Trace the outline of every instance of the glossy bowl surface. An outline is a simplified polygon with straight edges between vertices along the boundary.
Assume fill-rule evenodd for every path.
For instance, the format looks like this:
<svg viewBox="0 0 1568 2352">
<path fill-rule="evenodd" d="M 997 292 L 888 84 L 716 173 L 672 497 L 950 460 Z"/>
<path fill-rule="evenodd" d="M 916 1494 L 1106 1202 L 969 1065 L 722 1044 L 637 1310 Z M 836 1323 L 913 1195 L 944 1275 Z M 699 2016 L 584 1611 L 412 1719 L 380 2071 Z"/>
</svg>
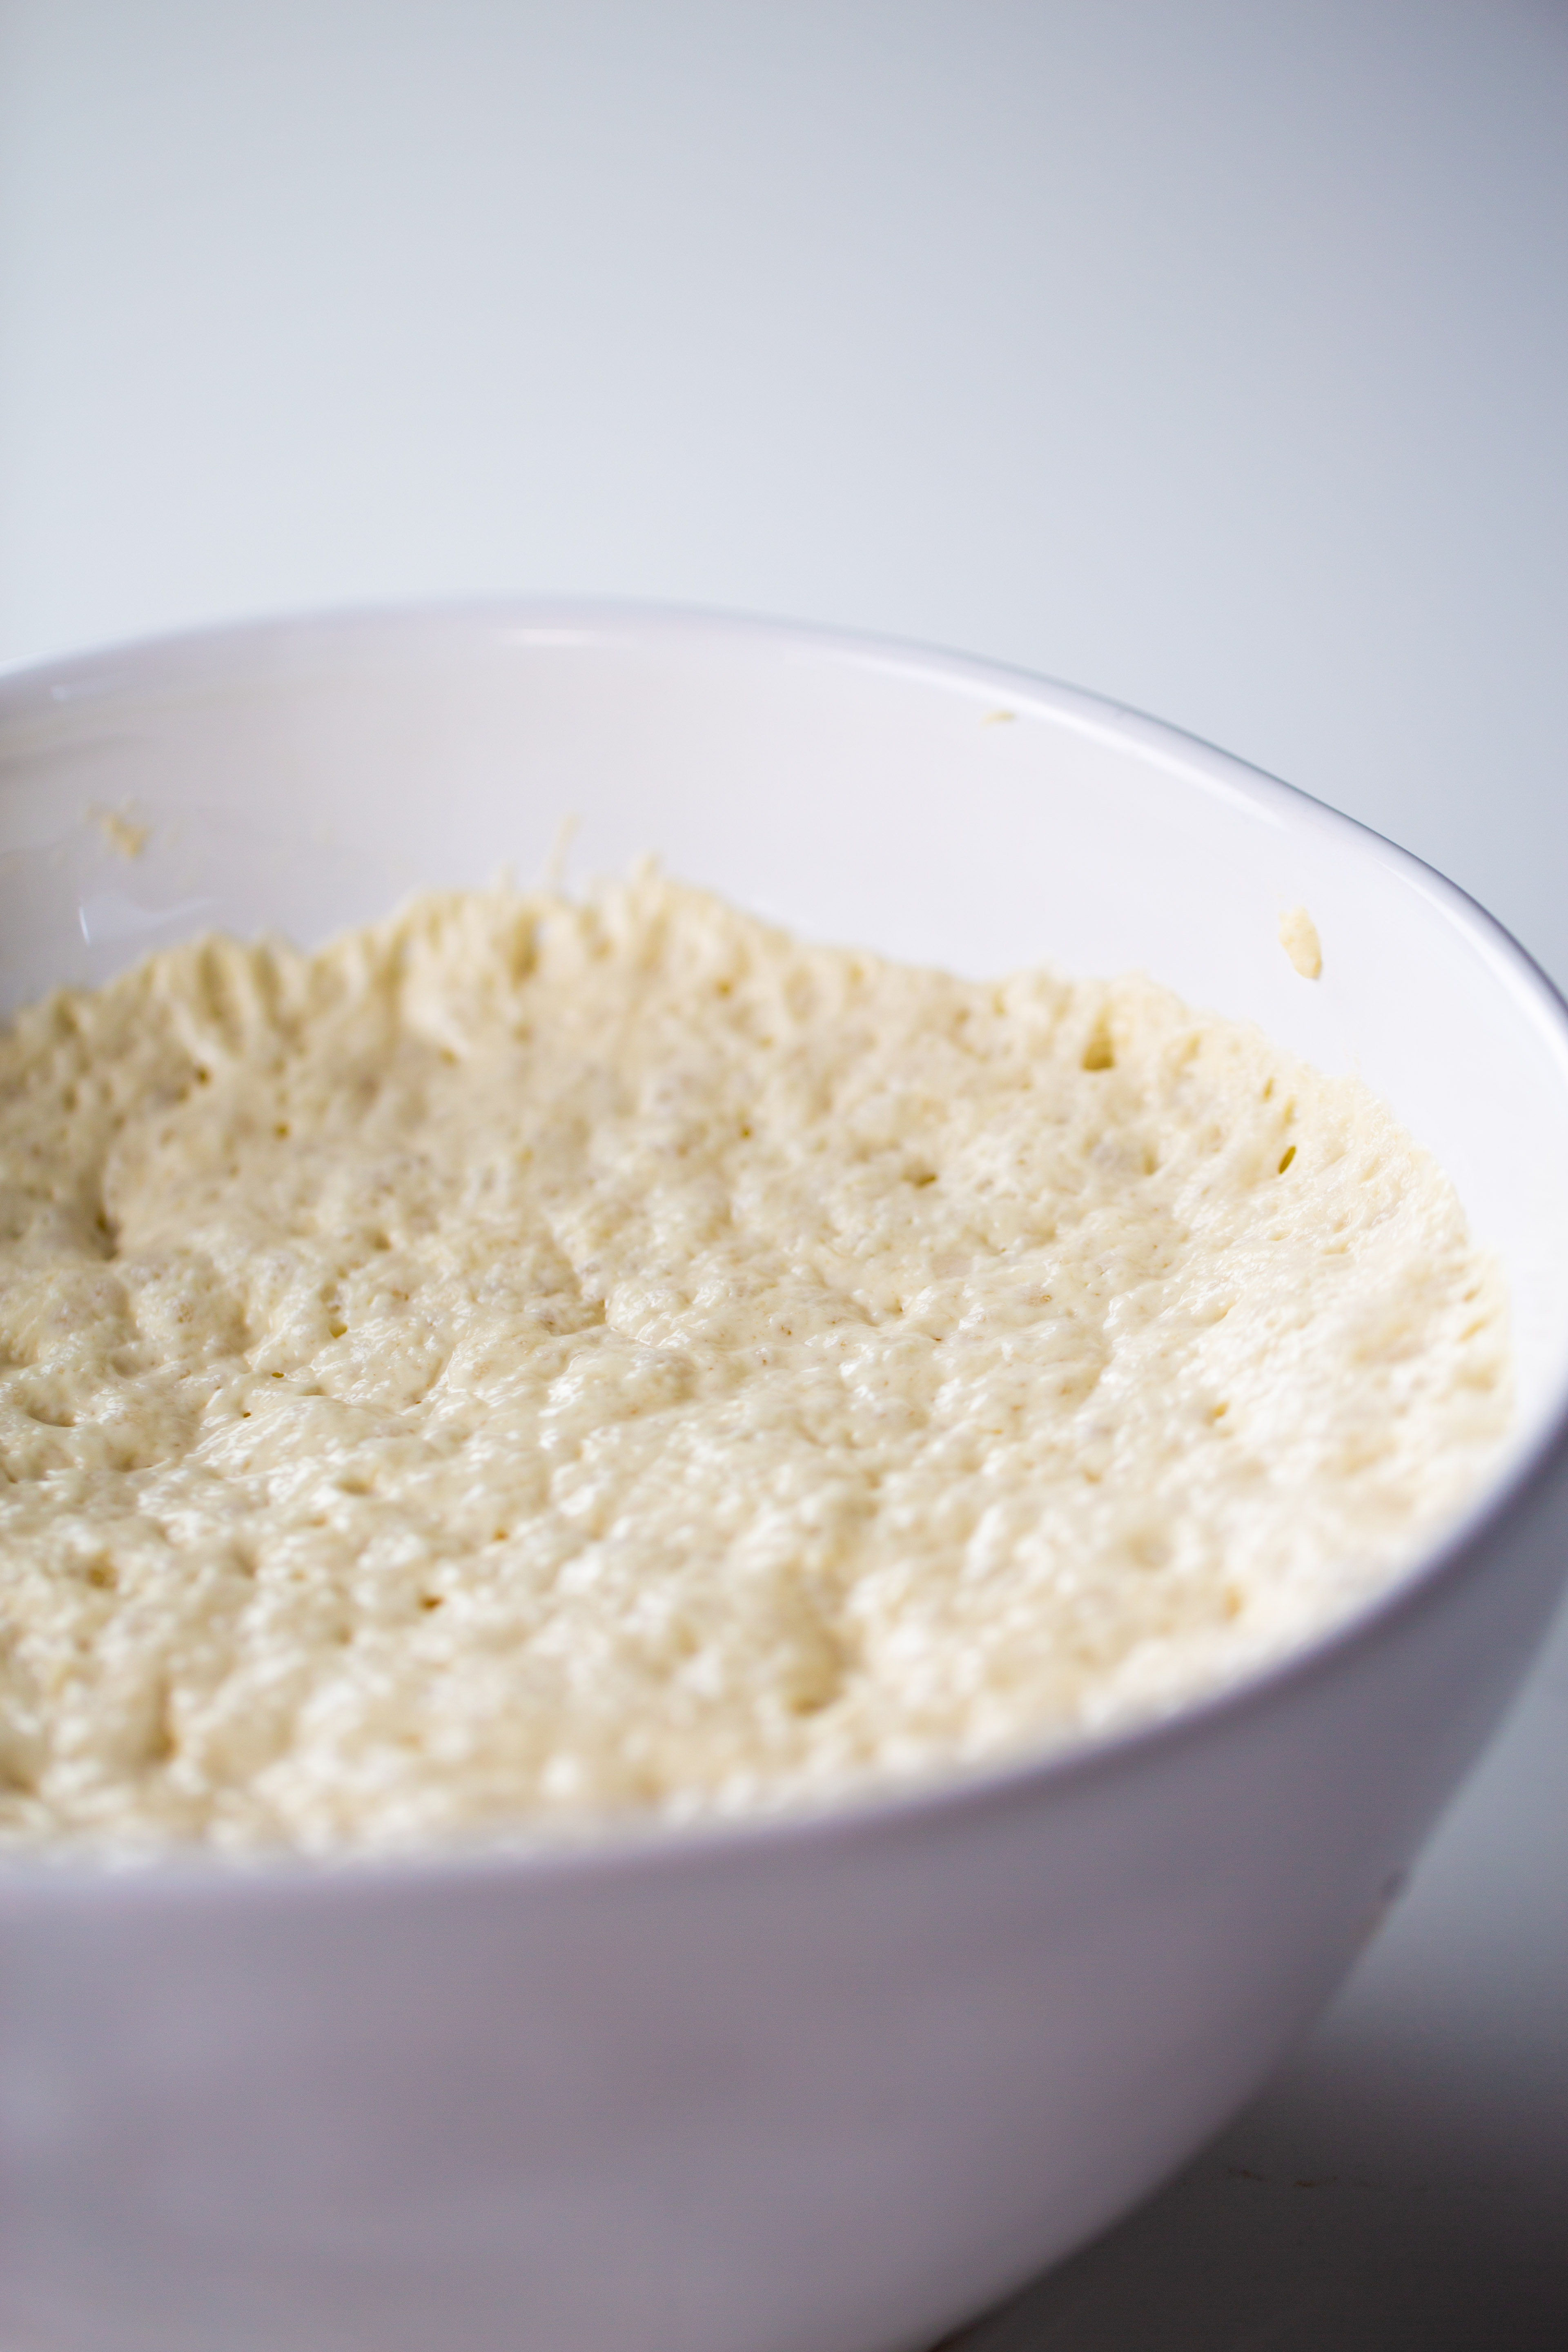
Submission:
<svg viewBox="0 0 1568 2352">
<path fill-rule="evenodd" d="M 1037 1762 L 764 1825 L 613 1840 L 580 1850 L 347 1865 L 0 1865 L 0 2341 L 69 2352 L 887 2352 L 921 2345 L 1115 2217 L 1177 2164 L 1254 2089 L 1335 1988 L 1510 1696 L 1555 1597 L 1568 1383 L 1568 1016 L 1529 960 L 1463 895 L 1374 835 L 1188 737 L 1069 689 L 941 654 L 696 615 L 521 604 L 266 624 L 93 655 L 0 680 L 0 1010 L 205 927 L 318 938 L 424 884 L 542 873 L 563 817 L 575 817 L 574 872 L 614 872 L 642 851 L 800 929 L 980 972 L 1042 961 L 1079 973 L 1144 967 L 1194 1003 L 1253 1020 L 1327 1070 L 1358 1069 L 1446 1165 L 1513 1287 L 1520 1433 L 1495 1481 L 1438 1552 L 1354 1620 L 1255 1680 L 1160 1724 Z M 1279 914 L 1301 903 L 1318 923 L 1324 974 L 1304 982 L 1279 945 Z M 105 811 L 151 828 L 128 859 Z"/>
</svg>

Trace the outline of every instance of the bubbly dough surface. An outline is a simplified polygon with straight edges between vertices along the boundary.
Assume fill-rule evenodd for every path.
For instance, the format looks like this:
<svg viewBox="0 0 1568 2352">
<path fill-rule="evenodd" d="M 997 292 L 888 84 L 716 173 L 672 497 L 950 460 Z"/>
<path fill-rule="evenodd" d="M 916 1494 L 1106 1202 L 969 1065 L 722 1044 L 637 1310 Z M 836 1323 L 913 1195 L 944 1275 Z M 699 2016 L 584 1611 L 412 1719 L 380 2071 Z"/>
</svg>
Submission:
<svg viewBox="0 0 1568 2352">
<path fill-rule="evenodd" d="M 1352 1607 L 1472 1491 L 1507 1425 L 1504 1301 L 1443 1176 L 1360 1084 L 1315 1076 L 1249 1029 L 1195 1013 L 1144 979 L 1073 985 L 1037 972 L 986 984 L 797 941 L 648 869 L 585 905 L 502 891 L 432 896 L 314 954 L 213 939 L 162 953 L 100 992 L 57 993 L 0 1038 L 0 1839 L 337 1848 L 773 1805 L 1060 1740 L 1161 1710 L 1234 1676 Z"/>
</svg>

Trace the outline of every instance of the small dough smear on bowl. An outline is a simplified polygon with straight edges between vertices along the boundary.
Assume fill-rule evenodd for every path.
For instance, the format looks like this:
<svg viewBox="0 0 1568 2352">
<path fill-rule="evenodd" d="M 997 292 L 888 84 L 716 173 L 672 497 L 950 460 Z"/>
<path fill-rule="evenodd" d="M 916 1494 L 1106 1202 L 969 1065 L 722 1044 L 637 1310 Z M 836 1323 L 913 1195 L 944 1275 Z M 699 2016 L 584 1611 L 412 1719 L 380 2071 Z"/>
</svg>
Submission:
<svg viewBox="0 0 1568 2352">
<path fill-rule="evenodd" d="M 1062 1744 L 1170 1710 L 1280 1654 L 1384 1585 L 1476 1491 L 1510 1421 L 1506 1302 L 1444 1176 L 1359 1081 L 1315 1075 L 1249 1027 L 1195 1013 L 1145 978 L 1073 983 L 1037 971 L 984 983 L 796 940 L 647 866 L 584 903 L 504 890 L 434 894 L 312 954 L 213 938 L 159 953 L 100 991 L 57 992 L 0 1038 L 0 1843 L 342 1850 L 734 1812 L 823 1799 Z"/>
</svg>

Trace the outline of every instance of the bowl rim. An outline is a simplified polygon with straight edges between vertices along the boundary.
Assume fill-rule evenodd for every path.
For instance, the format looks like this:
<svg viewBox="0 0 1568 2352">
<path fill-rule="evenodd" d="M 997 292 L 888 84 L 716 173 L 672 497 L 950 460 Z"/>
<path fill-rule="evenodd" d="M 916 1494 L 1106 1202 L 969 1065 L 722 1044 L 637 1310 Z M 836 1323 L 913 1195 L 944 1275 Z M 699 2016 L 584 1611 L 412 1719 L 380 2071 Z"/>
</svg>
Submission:
<svg viewBox="0 0 1568 2352">
<path fill-rule="evenodd" d="M 801 1847 L 839 1850 L 878 1836 L 1049 1800 L 1148 1768 L 1333 1676 L 1354 1653 L 1386 1644 L 1480 1567 L 1491 1544 L 1568 1466 L 1568 1364 L 1533 1435 L 1512 1444 L 1475 1501 L 1393 1579 L 1321 1631 L 1232 1680 L 1160 1713 L 1051 1745 L 797 1795 L 746 1813 L 600 1815 L 567 1828 L 516 1828 L 394 1845 L 225 1849 L 207 1845 L 77 1843 L 0 1850 L 0 1896 L 197 1900 L 277 1899 L 286 1889 L 317 1902 L 391 1888 L 416 1893 L 463 1885 L 589 1883 L 751 1863 Z M 361 642 L 370 653 L 405 636 L 507 636 L 558 645 L 625 635 L 651 640 L 715 637 L 805 654 L 1026 703 L 1068 730 L 1126 748 L 1218 798 L 1274 812 L 1283 824 L 1343 843 L 1439 906 L 1505 981 L 1514 1003 L 1554 1049 L 1568 1089 L 1568 1002 L 1536 961 L 1469 893 L 1369 826 L 1196 735 L 1115 699 L 1016 666 L 898 637 L 694 605 L 587 596 L 489 595 L 470 598 L 368 601 L 163 630 L 72 652 L 0 664 L 0 754 L 7 731 L 89 704 L 176 700 L 238 682 L 225 656 L 258 680 Z"/>
</svg>

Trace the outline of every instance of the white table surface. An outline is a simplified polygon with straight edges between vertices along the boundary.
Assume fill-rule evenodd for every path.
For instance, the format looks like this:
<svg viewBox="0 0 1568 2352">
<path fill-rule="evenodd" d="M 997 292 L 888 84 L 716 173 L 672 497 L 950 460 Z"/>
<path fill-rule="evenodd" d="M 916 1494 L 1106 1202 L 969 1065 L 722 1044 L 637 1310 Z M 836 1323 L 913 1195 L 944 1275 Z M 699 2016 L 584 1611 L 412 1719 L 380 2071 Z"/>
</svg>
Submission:
<svg viewBox="0 0 1568 2352">
<path fill-rule="evenodd" d="M 0 656 L 18 658 L 169 625 L 354 598 L 528 590 L 637 594 L 786 614 L 950 643 L 1079 680 L 1189 726 L 1378 825 L 1466 884 L 1568 980 L 1568 11 L 1552 0 L 1015 0 L 552 6 L 370 0 L 0 0 Z M 1394 1918 L 1309 2048 L 1235 2126 L 1142 2212 L 963 2338 L 978 2352 L 1523 2352 L 1568 2345 L 1568 1622 Z"/>
</svg>

